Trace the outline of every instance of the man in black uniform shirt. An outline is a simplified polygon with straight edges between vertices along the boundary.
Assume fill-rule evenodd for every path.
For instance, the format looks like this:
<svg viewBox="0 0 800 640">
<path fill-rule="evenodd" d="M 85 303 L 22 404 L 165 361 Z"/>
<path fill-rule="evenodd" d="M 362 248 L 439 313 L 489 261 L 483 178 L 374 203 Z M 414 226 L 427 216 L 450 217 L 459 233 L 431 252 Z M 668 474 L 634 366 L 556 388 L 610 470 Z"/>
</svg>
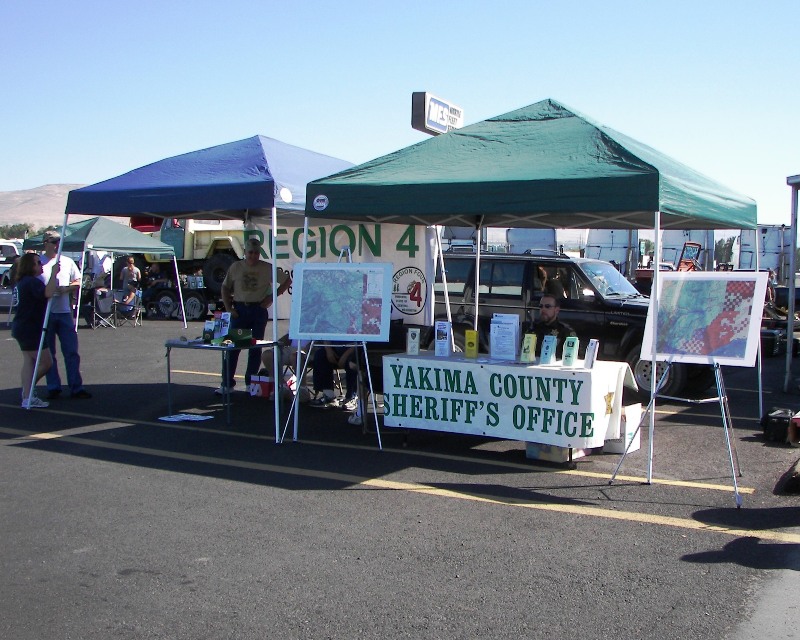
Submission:
<svg viewBox="0 0 800 640">
<path fill-rule="evenodd" d="M 556 297 L 550 294 L 544 294 L 540 300 L 539 319 L 533 323 L 533 333 L 537 335 L 536 350 L 536 355 L 540 356 L 542 341 L 546 335 L 553 335 L 557 336 L 556 358 L 561 359 L 564 341 L 566 337 L 577 335 L 569 325 L 558 320 L 558 316 L 560 309 L 560 300 Z"/>
</svg>

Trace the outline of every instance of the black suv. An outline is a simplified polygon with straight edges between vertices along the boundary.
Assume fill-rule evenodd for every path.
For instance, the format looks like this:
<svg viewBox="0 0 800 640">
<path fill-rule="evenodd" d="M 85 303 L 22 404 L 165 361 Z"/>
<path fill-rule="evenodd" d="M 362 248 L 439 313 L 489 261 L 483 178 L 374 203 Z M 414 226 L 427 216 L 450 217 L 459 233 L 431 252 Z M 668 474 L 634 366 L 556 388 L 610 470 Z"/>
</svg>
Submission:
<svg viewBox="0 0 800 640">
<path fill-rule="evenodd" d="M 627 361 L 633 370 L 639 387 L 646 393 L 650 387 L 651 362 L 639 360 L 642 339 L 650 299 L 637 291 L 612 264 L 604 261 L 571 257 L 559 253 L 513 254 L 482 253 L 480 263 L 479 319 L 478 324 L 481 349 L 488 352 L 489 322 L 494 313 L 516 313 L 523 325 L 536 319 L 541 298 L 546 292 L 565 291 L 559 318 L 571 326 L 579 337 L 582 354 L 589 339 L 598 338 L 600 346 L 599 359 Z M 463 349 L 465 330 L 473 327 L 475 311 L 474 281 L 475 254 L 445 253 L 445 265 L 456 347 Z M 701 391 L 714 384 L 713 368 L 705 365 L 673 364 L 661 392 L 665 395 L 678 395 L 682 390 Z M 441 271 L 438 265 L 435 283 L 436 319 L 446 318 Z M 656 374 L 661 376 L 663 364 L 659 363 Z"/>
</svg>

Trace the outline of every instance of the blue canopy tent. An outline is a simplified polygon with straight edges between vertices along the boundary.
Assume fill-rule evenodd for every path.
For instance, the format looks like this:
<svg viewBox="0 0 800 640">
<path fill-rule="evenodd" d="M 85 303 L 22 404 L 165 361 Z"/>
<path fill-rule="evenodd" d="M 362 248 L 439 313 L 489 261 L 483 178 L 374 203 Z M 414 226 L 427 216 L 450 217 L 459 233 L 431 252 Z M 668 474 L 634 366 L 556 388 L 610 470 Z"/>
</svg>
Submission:
<svg viewBox="0 0 800 640">
<path fill-rule="evenodd" d="M 69 215 L 120 216 L 146 215 L 164 218 L 229 219 L 247 221 L 271 218 L 272 229 L 276 228 L 278 213 L 296 214 L 301 225 L 305 208 L 306 184 L 310 181 L 349 168 L 352 163 L 281 142 L 261 135 L 164 159 L 101 182 L 71 191 L 68 196 L 63 226 L 65 231 Z M 276 442 L 279 437 L 278 402 L 275 407 Z M 277 282 L 277 265 L 272 260 L 273 282 Z M 276 255 L 276 239 L 273 231 L 271 255 Z M 277 323 L 273 321 L 273 340 L 277 342 Z M 275 353 L 275 371 L 279 369 Z M 272 293 L 277 300 L 276 287 Z"/>
<path fill-rule="evenodd" d="M 68 196 L 66 214 L 81 214 L 107 216 L 149 215 L 159 217 L 248 220 L 252 217 L 267 217 L 274 206 L 278 212 L 303 214 L 305 207 L 306 183 L 351 167 L 352 163 L 281 142 L 261 135 L 257 136 L 164 159 L 102 182 L 71 191 Z"/>
</svg>

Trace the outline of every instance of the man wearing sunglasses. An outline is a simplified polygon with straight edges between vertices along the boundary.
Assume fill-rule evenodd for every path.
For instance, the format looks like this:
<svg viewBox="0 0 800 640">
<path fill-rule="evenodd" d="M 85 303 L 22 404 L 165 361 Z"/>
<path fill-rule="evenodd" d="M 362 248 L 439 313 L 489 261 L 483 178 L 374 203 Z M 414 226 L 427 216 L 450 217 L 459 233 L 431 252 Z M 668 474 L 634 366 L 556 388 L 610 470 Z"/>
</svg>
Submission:
<svg viewBox="0 0 800 640">
<path fill-rule="evenodd" d="M 253 338 L 263 340 L 268 319 L 268 310 L 273 301 L 272 288 L 272 263 L 260 260 L 261 250 L 261 243 L 258 238 L 250 237 L 245 244 L 245 258 L 231 265 L 221 286 L 221 295 L 225 310 L 231 313 L 231 322 L 230 329 L 251 329 Z M 234 377 L 238 362 L 239 350 L 234 350 L 229 354 L 228 380 L 225 379 L 225 371 L 222 372 L 222 385 L 214 391 L 218 395 L 222 395 L 233 390 L 235 383 Z M 251 376 L 258 374 L 261 362 L 261 349 L 249 349 L 248 360 L 245 376 L 245 390 L 249 385 Z M 288 273 L 282 273 L 277 294 L 282 295 L 292 283 Z"/>
<path fill-rule="evenodd" d="M 72 293 L 77 291 L 80 284 L 80 272 L 72 258 L 61 255 L 59 261 L 58 288 L 52 299 L 47 329 L 47 342 L 52 358 L 52 365 L 46 376 L 48 399 L 57 399 L 62 393 L 62 382 L 59 374 L 56 356 L 56 336 L 60 343 L 71 398 L 84 399 L 91 398 L 91 394 L 84 389 L 80 368 L 80 356 L 78 352 L 78 337 L 74 324 L 74 318 L 72 314 Z M 47 282 L 56 259 L 61 238 L 57 231 L 46 231 L 43 237 L 44 251 L 42 258 L 42 279 Z"/>
<path fill-rule="evenodd" d="M 555 296 L 551 294 L 546 294 L 541 297 L 539 312 L 539 319 L 533 323 L 533 332 L 537 335 L 536 351 L 536 355 L 540 356 L 541 346 L 545 335 L 553 335 L 557 337 L 556 359 L 562 357 L 563 346 L 565 338 L 576 335 L 575 331 L 567 324 L 558 320 L 560 308 L 560 300 Z"/>
</svg>

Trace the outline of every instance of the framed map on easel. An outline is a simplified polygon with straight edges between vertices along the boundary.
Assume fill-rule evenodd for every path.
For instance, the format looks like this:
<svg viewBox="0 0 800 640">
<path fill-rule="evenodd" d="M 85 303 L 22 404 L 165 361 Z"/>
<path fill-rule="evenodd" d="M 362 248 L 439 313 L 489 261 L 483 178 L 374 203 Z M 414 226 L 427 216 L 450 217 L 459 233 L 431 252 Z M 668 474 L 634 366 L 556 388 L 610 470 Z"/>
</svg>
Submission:
<svg viewBox="0 0 800 640">
<path fill-rule="evenodd" d="M 641 353 L 641 359 L 650 360 L 655 349 L 656 359 L 677 362 L 752 367 L 755 363 L 760 336 L 760 329 L 768 273 L 744 272 L 669 272 L 659 273 L 656 343 L 653 344 L 654 305 L 652 299 L 647 318 Z"/>
<path fill-rule="evenodd" d="M 389 336 L 391 305 L 392 263 L 345 263 L 299 263 L 295 265 L 293 277 L 292 304 L 289 329 L 290 339 L 329 341 L 388 342 Z"/>
</svg>

